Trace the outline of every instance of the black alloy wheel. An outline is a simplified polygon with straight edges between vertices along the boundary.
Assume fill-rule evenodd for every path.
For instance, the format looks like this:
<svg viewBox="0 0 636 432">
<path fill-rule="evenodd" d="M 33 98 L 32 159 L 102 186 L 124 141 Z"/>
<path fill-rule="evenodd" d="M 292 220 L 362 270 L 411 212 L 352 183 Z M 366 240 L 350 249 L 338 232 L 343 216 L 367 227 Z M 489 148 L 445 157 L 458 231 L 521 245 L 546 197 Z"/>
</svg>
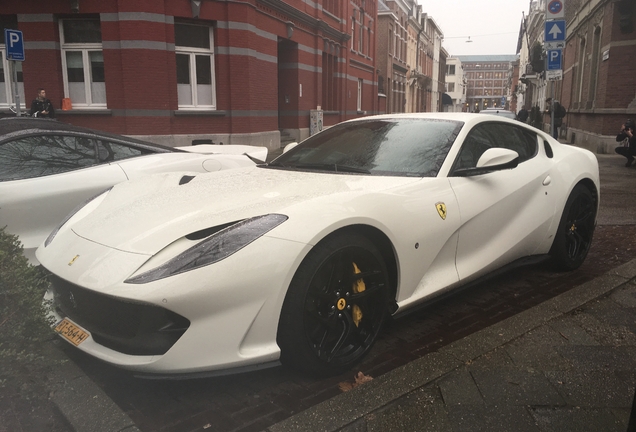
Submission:
<svg viewBox="0 0 636 432">
<path fill-rule="evenodd" d="M 375 341 L 387 313 L 389 283 L 385 264 L 377 248 L 366 238 L 354 235 L 345 234 L 338 236 L 332 236 L 314 248 L 303 261 L 292 281 L 284 304 L 278 331 L 278 342 L 281 348 L 281 361 L 285 364 L 312 374 L 324 376 L 340 373 L 350 368 L 367 354 Z"/>
<path fill-rule="evenodd" d="M 573 270 L 581 266 L 585 259 L 591 246 L 595 226 L 597 205 L 594 197 L 589 189 L 579 183 L 573 190 L 568 199 L 550 252 L 555 266 L 558 270 L 568 271 Z"/>
</svg>

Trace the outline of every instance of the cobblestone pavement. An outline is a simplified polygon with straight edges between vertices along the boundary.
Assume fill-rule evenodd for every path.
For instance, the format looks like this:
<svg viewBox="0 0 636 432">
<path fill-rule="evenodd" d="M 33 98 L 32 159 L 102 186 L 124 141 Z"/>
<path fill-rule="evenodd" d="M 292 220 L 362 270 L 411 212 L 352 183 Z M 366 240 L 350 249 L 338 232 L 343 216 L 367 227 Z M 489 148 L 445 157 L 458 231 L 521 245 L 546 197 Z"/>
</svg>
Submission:
<svg viewBox="0 0 636 432">
<path fill-rule="evenodd" d="M 288 417 L 341 393 L 338 383 L 351 380 L 358 370 L 373 377 L 379 376 L 461 338 L 507 318 L 605 273 L 609 270 L 636 257 L 636 226 L 598 226 L 591 252 L 582 268 L 572 273 L 555 273 L 543 266 L 522 268 L 447 298 L 406 317 L 389 322 L 369 357 L 356 370 L 338 377 L 320 380 L 310 378 L 279 368 L 233 376 L 183 381 L 153 381 L 135 378 L 123 371 L 108 366 L 63 345 L 65 351 L 132 419 L 141 431 L 260 431 Z"/>
</svg>

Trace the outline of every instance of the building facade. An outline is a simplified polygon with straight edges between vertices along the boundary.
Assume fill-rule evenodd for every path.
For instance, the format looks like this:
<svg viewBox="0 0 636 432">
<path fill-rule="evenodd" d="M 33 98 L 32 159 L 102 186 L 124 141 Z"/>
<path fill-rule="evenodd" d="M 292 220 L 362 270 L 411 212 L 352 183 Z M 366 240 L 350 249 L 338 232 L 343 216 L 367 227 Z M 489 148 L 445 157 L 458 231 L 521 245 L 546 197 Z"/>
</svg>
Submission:
<svg viewBox="0 0 636 432">
<path fill-rule="evenodd" d="M 545 108 L 545 98 L 554 96 L 568 111 L 560 131 L 560 138 L 598 153 L 612 153 L 616 147 L 615 136 L 626 119 L 636 117 L 636 65 L 632 60 L 636 51 L 636 0 L 595 0 L 585 1 L 572 0 L 565 3 L 566 39 L 563 54 L 563 79 L 558 81 L 546 81 L 544 72 L 545 52 L 543 48 L 543 29 L 545 22 L 546 0 L 532 1 L 529 15 L 524 22 L 521 44 L 521 77 L 523 96 L 527 105 Z M 550 119 L 546 114 L 543 119 L 543 127 L 548 131 Z"/>
<path fill-rule="evenodd" d="M 407 42 L 408 36 L 409 6 L 405 0 L 378 0 L 378 49 L 377 53 L 380 88 L 382 94 L 386 95 L 386 113 L 397 113 L 406 112 L 407 64 Z"/>
<path fill-rule="evenodd" d="M 299 0 L 251 0 L 244 2 L 201 0 L 50 0 L 46 2 L 25 2 L 21 0 L 4 0 L 0 20 L 3 27 L 23 31 L 26 60 L 17 65 L 22 99 L 28 108 L 39 87 L 44 87 L 62 121 L 112 132 L 135 136 L 170 145 L 189 145 L 193 139 L 206 139 L 214 143 L 264 145 L 274 149 L 280 147 L 281 133 L 298 141 L 309 135 L 310 110 L 322 109 L 326 126 L 351 118 L 379 112 L 376 64 L 376 2 L 372 0 L 326 0 L 320 4 Z M 0 112 L 6 113 L 14 101 L 11 95 L 11 65 L 2 60 L 0 75 Z M 62 99 L 71 105 L 70 109 L 62 110 Z M 6 41 L 0 40 L 3 59 Z"/>
<path fill-rule="evenodd" d="M 600 153 L 612 153 L 617 144 L 615 140 L 616 135 L 627 118 L 636 118 L 636 64 L 633 60 L 636 54 L 636 0 L 593 0 L 587 5 L 571 2 L 566 5 L 567 39 L 564 52 L 563 81 L 548 84 L 556 86 L 554 91 L 560 101 L 568 110 L 560 135 L 570 142 Z"/>
<path fill-rule="evenodd" d="M 466 112 L 468 108 L 466 104 L 466 88 L 467 86 L 462 63 L 459 58 L 450 56 L 446 61 L 446 71 L 445 75 L 446 85 L 446 94 L 450 103 L 444 104 L 444 111 L 451 112 Z"/>
</svg>

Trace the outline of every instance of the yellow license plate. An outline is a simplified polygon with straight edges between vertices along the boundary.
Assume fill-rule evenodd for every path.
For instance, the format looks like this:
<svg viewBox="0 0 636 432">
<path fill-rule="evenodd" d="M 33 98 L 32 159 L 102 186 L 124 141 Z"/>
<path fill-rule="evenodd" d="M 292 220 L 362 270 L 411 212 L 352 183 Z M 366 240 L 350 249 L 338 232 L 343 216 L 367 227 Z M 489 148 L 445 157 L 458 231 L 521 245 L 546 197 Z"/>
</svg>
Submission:
<svg viewBox="0 0 636 432">
<path fill-rule="evenodd" d="M 89 334 L 68 320 L 69 319 L 64 318 L 55 328 L 54 330 L 76 346 L 77 346 L 81 343 L 88 338 Z"/>
</svg>

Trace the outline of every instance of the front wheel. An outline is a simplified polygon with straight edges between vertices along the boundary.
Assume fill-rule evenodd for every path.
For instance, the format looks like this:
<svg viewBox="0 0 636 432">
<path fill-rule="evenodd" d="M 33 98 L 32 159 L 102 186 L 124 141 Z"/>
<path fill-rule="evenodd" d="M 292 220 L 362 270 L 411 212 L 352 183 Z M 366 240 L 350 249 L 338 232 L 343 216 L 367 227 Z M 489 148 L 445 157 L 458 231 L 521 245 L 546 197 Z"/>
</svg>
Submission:
<svg viewBox="0 0 636 432">
<path fill-rule="evenodd" d="M 324 376 L 340 373 L 350 368 L 367 354 L 375 341 L 387 312 L 389 283 L 386 267 L 380 253 L 371 241 L 363 237 L 351 234 L 333 235 L 316 246 L 301 263 L 290 285 L 283 307 L 278 329 L 277 341 L 281 349 L 281 363 L 312 374 Z"/>
<path fill-rule="evenodd" d="M 550 253 L 553 263 L 557 270 L 566 271 L 571 271 L 581 266 L 589 252 L 595 227 L 597 205 L 594 197 L 588 188 L 579 184 L 572 191 L 566 203 Z"/>
</svg>

